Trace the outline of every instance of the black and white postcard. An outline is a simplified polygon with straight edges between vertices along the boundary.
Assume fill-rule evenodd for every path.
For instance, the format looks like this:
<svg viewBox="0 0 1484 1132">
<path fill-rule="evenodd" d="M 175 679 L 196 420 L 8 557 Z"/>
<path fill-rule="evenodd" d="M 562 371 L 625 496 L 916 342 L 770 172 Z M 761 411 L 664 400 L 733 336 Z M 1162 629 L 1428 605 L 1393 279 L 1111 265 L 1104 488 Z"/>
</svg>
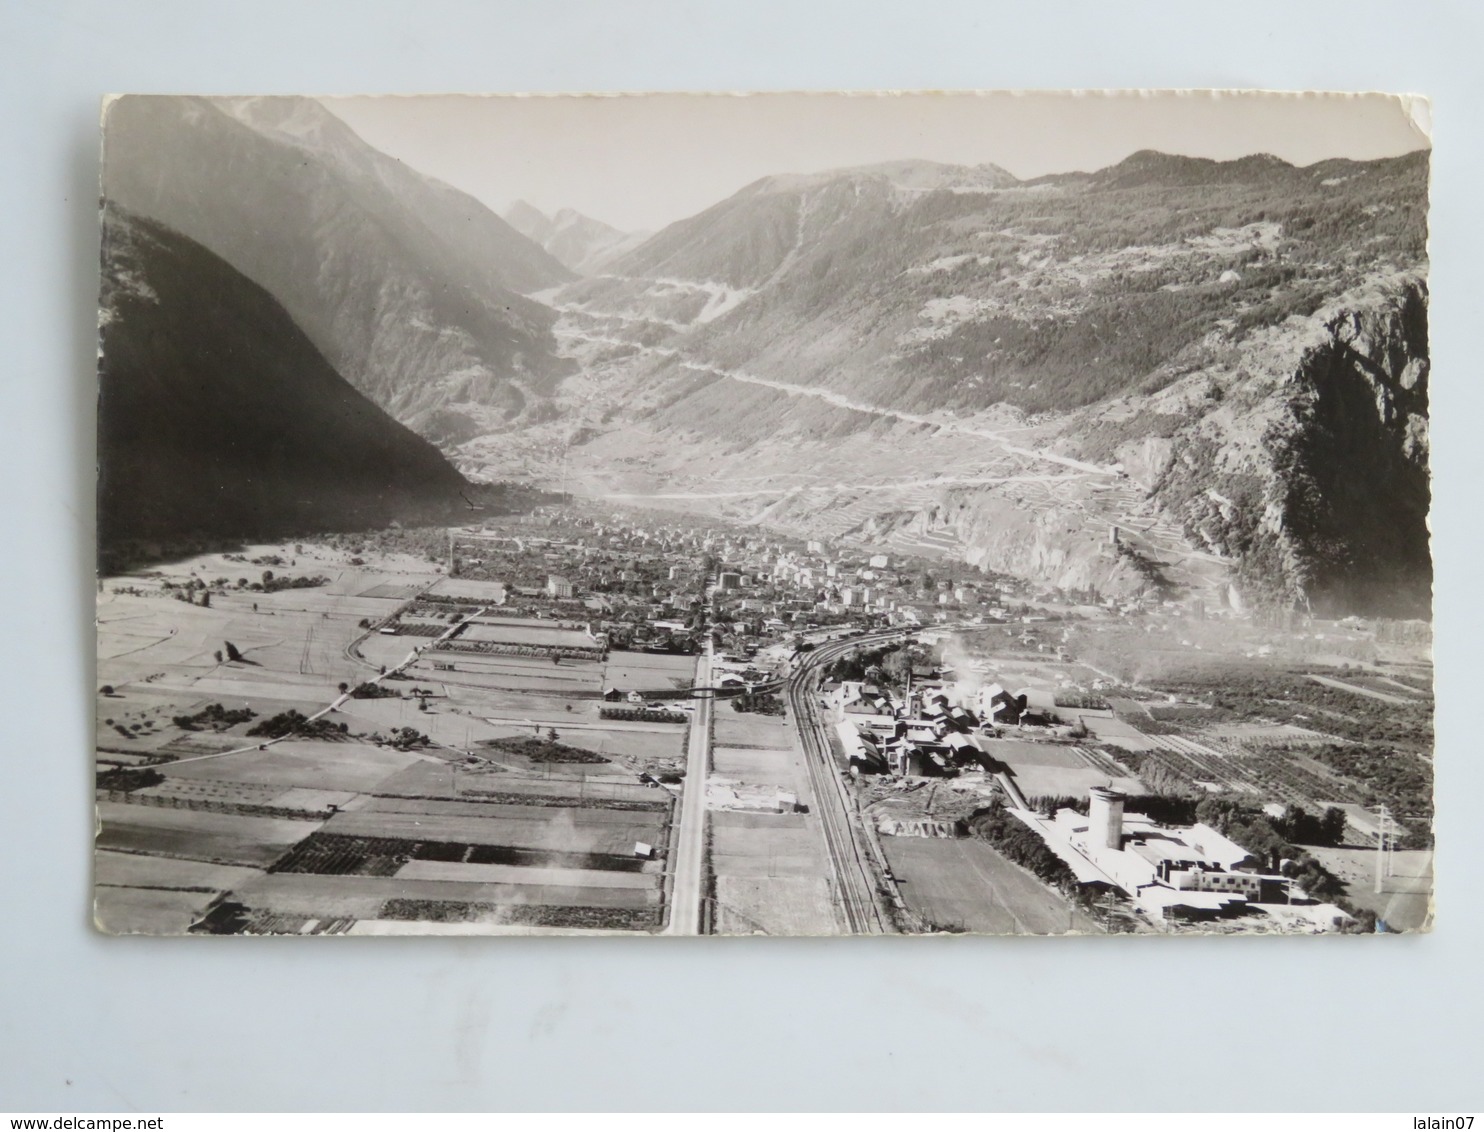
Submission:
<svg viewBox="0 0 1484 1132">
<path fill-rule="evenodd" d="M 1380 934 L 1429 930 L 1432 921 L 1433 743 L 1427 290 L 1429 127 L 1425 101 L 1386 95 L 967 93 L 258 98 L 118 95 L 102 108 L 95 920 L 106 933 L 298 935 Z"/>
</svg>

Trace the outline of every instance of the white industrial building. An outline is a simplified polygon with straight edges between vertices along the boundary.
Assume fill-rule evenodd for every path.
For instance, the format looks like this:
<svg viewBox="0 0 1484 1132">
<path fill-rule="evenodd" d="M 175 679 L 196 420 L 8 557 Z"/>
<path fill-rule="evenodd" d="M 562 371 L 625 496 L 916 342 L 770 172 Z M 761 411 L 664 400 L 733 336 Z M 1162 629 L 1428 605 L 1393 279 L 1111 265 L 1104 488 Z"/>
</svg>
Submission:
<svg viewBox="0 0 1484 1132">
<path fill-rule="evenodd" d="M 1080 882 L 1109 884 L 1122 890 L 1144 911 L 1158 920 L 1215 918 L 1260 909 L 1262 905 L 1283 905 L 1287 919 L 1297 919 L 1313 927 L 1329 928 L 1347 915 L 1334 904 L 1291 904 L 1295 894 L 1289 879 L 1280 875 L 1249 870 L 1253 855 L 1210 826 L 1166 827 L 1144 815 L 1125 813 L 1125 794 L 1097 786 L 1089 792 L 1089 813 L 1085 816 L 1069 808 L 1060 809 L 1050 821 L 1024 809 L 1012 812 L 1042 835 L 1052 850 L 1067 863 Z"/>
</svg>

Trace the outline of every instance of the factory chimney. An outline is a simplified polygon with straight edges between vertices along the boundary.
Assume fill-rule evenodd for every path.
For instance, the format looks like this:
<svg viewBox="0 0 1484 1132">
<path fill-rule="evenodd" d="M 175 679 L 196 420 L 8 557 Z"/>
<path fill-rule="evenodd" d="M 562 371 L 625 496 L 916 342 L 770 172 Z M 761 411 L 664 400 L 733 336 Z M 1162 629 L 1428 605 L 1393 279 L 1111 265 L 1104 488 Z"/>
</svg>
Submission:
<svg viewBox="0 0 1484 1132">
<path fill-rule="evenodd" d="M 1121 848 L 1123 816 L 1126 795 L 1110 788 L 1095 787 L 1090 790 L 1088 844 L 1090 848 Z"/>
</svg>

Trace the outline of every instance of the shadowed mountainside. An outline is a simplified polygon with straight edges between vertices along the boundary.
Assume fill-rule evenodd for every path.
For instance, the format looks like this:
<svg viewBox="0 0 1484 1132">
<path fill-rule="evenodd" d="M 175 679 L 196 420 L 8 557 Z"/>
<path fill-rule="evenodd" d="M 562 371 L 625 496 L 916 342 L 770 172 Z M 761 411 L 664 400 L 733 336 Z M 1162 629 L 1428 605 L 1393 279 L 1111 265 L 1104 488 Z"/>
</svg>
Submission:
<svg viewBox="0 0 1484 1132">
<path fill-rule="evenodd" d="M 286 97 L 240 99 L 128 96 L 110 102 L 105 118 L 104 198 L 164 224 L 203 245 L 274 295 L 336 370 L 399 419 L 435 438 L 464 438 L 483 427 L 540 417 L 552 385 L 569 368 L 554 356 L 550 310 L 520 294 L 568 281 L 573 274 L 472 197 L 420 174 L 367 145 L 315 100 Z"/>
<path fill-rule="evenodd" d="M 99 483 L 99 543 L 104 558 L 127 542 L 216 536 L 254 538 L 313 531 L 363 529 L 399 520 L 442 517 L 458 506 L 466 482 L 432 445 L 398 423 L 340 377 L 271 295 L 194 242 L 153 222 L 110 207 L 104 213 L 100 310 Z"/>
</svg>

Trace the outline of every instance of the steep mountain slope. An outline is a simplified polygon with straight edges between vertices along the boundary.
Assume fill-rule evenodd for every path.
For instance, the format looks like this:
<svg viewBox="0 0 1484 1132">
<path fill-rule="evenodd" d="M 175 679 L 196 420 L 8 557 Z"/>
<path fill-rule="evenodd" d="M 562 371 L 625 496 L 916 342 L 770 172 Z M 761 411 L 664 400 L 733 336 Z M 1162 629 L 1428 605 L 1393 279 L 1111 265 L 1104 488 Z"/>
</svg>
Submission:
<svg viewBox="0 0 1484 1132">
<path fill-rule="evenodd" d="M 432 445 L 395 421 L 340 377 L 271 295 L 196 243 L 152 221 L 109 207 L 104 216 L 100 310 L 99 489 L 100 552 L 106 557 L 130 541 L 209 536 L 266 537 L 314 530 L 361 529 L 399 519 L 441 517 L 457 506 L 465 481 Z"/>
<path fill-rule="evenodd" d="M 434 437 L 466 436 L 492 425 L 540 416 L 552 383 L 567 370 L 553 354 L 550 311 L 517 293 L 564 283 L 572 274 L 471 197 L 423 176 L 371 148 L 316 101 L 298 98 L 219 99 L 129 96 L 110 103 L 105 122 L 104 197 L 138 214 L 159 220 L 213 251 L 274 295 L 336 369 L 399 419 Z"/>
<path fill-rule="evenodd" d="M 555 293 L 559 335 L 585 371 L 566 385 L 568 461 L 585 460 L 592 491 L 654 492 L 766 522 L 923 547 L 1064 585 L 1121 593 L 1153 588 L 1266 605 L 1416 614 L 1428 608 L 1425 273 L 1427 154 L 1297 168 L 1264 154 L 1225 163 L 1142 152 L 1109 169 L 1021 183 L 991 167 L 969 172 L 917 163 L 759 181 L 701 214 L 670 226 L 615 262 L 606 277 L 575 282 Z M 466 455 L 497 468 L 498 458 L 476 440 Z"/>
<path fill-rule="evenodd" d="M 964 167 L 921 161 L 904 161 L 847 170 L 806 175 L 781 175 L 762 178 L 698 215 L 672 224 L 611 265 L 612 273 L 643 278 L 670 278 L 711 282 L 739 290 L 759 289 L 794 268 L 801 254 L 837 237 L 831 230 L 844 223 L 848 240 L 877 230 L 886 218 L 927 194 L 989 191 L 1015 182 L 1013 176 L 994 166 Z"/>
<path fill-rule="evenodd" d="M 502 216 L 507 223 L 544 249 L 567 268 L 581 276 L 601 273 L 611 261 L 648 238 L 649 233 L 627 233 L 571 209 L 559 209 L 550 216 L 524 201 L 517 201 Z"/>
<path fill-rule="evenodd" d="M 1427 291 L 1416 272 L 1382 274 L 1313 313 L 1249 336 L 1242 357 L 1245 373 L 1207 369 L 1207 407 L 1173 436 L 1167 466 L 1153 487 L 1163 506 L 1208 546 L 1238 561 L 1237 580 L 1251 592 L 1274 591 L 1284 604 L 1299 602 L 1322 612 L 1384 611 L 1426 616 L 1430 601 Z"/>
</svg>

